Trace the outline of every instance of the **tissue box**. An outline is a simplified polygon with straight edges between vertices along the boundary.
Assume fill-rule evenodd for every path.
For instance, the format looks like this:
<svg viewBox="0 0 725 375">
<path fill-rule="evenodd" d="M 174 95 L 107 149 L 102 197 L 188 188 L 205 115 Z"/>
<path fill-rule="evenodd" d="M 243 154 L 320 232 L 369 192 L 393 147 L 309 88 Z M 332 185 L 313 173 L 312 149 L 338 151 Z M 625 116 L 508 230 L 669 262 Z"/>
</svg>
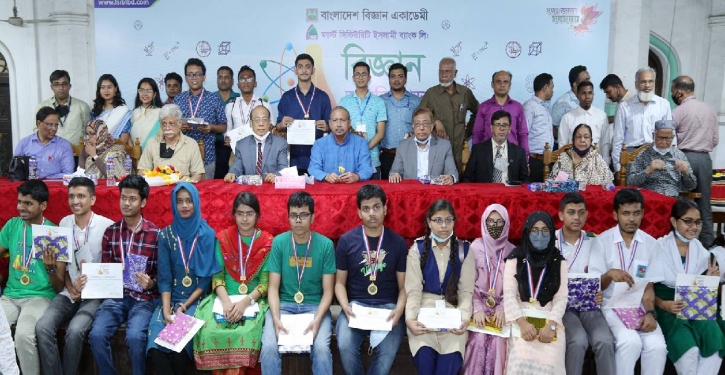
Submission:
<svg viewBox="0 0 725 375">
<path fill-rule="evenodd" d="M 564 193 L 577 192 L 579 191 L 578 181 L 572 179 L 568 179 L 564 181 L 556 181 L 552 179 L 547 179 L 543 185 L 543 191 L 548 192 Z"/>
<path fill-rule="evenodd" d="M 70 180 L 74 177 L 78 177 L 80 176 L 70 174 L 66 174 L 64 175 L 63 176 L 63 184 L 67 186 L 68 184 L 69 186 Z M 93 181 L 94 185 L 98 185 L 98 178 L 96 174 L 86 174 L 85 176 Z"/>
<path fill-rule="evenodd" d="M 263 181 L 261 176 L 257 175 L 243 175 L 238 177 L 237 178 L 237 183 L 244 185 L 252 185 L 261 186 Z"/>
<path fill-rule="evenodd" d="M 294 177 L 286 176 L 276 176 L 275 179 L 275 189 L 304 189 L 306 184 L 304 176 L 292 176 Z"/>
</svg>

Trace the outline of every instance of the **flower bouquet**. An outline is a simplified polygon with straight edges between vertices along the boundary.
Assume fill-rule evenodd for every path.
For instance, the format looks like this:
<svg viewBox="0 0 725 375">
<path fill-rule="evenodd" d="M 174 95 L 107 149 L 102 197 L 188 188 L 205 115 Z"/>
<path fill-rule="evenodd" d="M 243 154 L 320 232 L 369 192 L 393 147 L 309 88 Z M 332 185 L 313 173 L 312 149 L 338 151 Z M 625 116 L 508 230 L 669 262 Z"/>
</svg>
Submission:
<svg viewBox="0 0 725 375">
<path fill-rule="evenodd" d="M 174 184 L 181 180 L 181 175 L 173 166 L 159 165 L 153 170 L 144 170 L 142 173 L 145 179 L 150 186 L 166 186 Z"/>
</svg>

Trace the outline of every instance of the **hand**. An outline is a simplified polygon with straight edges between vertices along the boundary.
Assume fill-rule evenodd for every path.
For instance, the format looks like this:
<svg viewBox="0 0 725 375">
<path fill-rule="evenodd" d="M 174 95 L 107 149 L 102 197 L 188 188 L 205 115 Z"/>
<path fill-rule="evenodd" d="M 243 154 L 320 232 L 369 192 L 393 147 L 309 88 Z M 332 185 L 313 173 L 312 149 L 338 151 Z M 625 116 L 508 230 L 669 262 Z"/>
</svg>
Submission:
<svg viewBox="0 0 725 375">
<path fill-rule="evenodd" d="M 662 309 L 672 314 L 677 314 L 681 312 L 685 305 L 684 302 L 680 301 L 662 301 Z"/>
<path fill-rule="evenodd" d="M 70 295 L 72 301 L 77 302 L 81 299 L 81 293 L 74 289 L 68 289 L 68 291 Z"/>
<path fill-rule="evenodd" d="M 323 131 L 323 132 L 327 132 L 328 131 L 328 127 L 326 121 L 324 120 L 316 120 L 315 123 L 317 129 Z"/>
<path fill-rule="evenodd" d="M 688 165 L 685 161 L 681 160 L 676 160 L 675 163 L 675 169 L 680 172 L 686 175 L 690 174 L 689 173 Z"/>
<path fill-rule="evenodd" d="M 389 175 L 389 182 L 392 183 L 398 183 L 402 181 L 402 177 L 398 173 L 394 173 Z"/>
<path fill-rule="evenodd" d="M 183 303 L 179 303 L 178 306 L 177 310 L 174 313 L 174 314 L 179 313 L 185 313 L 187 309 L 186 307 Z"/>
<path fill-rule="evenodd" d="M 523 317 L 517 318 L 517 322 L 520 328 L 522 338 L 526 341 L 532 341 L 536 338 L 537 334 L 536 328 Z"/>
<path fill-rule="evenodd" d="M 404 312 L 404 308 L 400 309 L 393 309 L 386 321 L 390 321 L 392 322 L 392 326 L 396 326 L 398 323 Z"/>
<path fill-rule="evenodd" d="M 312 332 L 313 336 L 313 341 L 316 336 L 318 332 L 320 324 L 320 321 L 317 319 L 313 319 L 313 320 L 308 326 L 303 333 L 303 334 L 307 334 L 308 332 Z"/>
<path fill-rule="evenodd" d="M 543 343 L 550 343 L 552 342 L 555 335 L 555 331 L 554 331 L 548 326 L 551 324 L 550 321 L 547 321 L 547 326 L 544 327 L 540 330 L 539 335 L 539 341 Z"/>
<path fill-rule="evenodd" d="M 707 276 L 720 276 L 720 274 L 719 267 L 717 262 L 714 258 L 710 257 L 712 258 L 708 263 Z"/>
<path fill-rule="evenodd" d="M 278 339 L 281 331 L 283 333 L 285 334 L 289 334 L 289 332 L 284 326 L 281 321 L 281 320 L 275 318 L 273 322 L 274 324 L 277 337 Z"/>
<path fill-rule="evenodd" d="M 236 178 L 236 176 L 235 175 L 231 173 L 227 173 L 224 178 L 223 181 L 228 183 L 235 182 Z"/>
<path fill-rule="evenodd" d="M 205 123 L 205 124 L 199 126 L 198 128 L 201 133 L 207 134 L 211 132 L 211 124 L 209 124 Z"/>
<path fill-rule="evenodd" d="M 264 181 L 268 183 L 274 183 L 275 181 L 276 176 L 272 173 L 267 173 L 264 178 Z"/>
<path fill-rule="evenodd" d="M 473 323 L 479 328 L 483 328 L 485 325 L 485 323 L 488 319 L 486 315 L 483 311 L 480 311 L 473 314 Z"/>
<path fill-rule="evenodd" d="M 349 172 L 345 172 L 339 176 L 340 181 L 344 182 L 345 183 L 352 183 L 356 182 L 360 180 L 359 176 L 357 173 Z"/>
<path fill-rule="evenodd" d="M 228 298 L 226 302 L 223 301 L 222 304 L 223 310 L 223 314 L 225 318 L 227 321 L 231 321 L 231 311 L 234 305 Z"/>
<path fill-rule="evenodd" d="M 234 323 L 240 321 L 243 317 L 244 312 L 251 302 L 250 298 L 244 298 L 240 301 L 232 304 L 229 314 L 229 318 L 227 319 L 230 323 Z"/>
<path fill-rule="evenodd" d="M 224 138 L 224 146 L 228 146 L 229 148 L 231 141 L 230 137 L 226 136 Z"/>
<path fill-rule="evenodd" d="M 181 126 L 180 128 L 183 134 L 191 130 L 191 128 L 188 124 L 184 122 Z"/>
<path fill-rule="evenodd" d="M 603 293 L 602 291 L 598 291 L 595 296 L 595 298 L 594 300 L 597 305 L 601 305 L 603 302 Z"/>
<path fill-rule="evenodd" d="M 74 281 L 73 282 L 73 287 L 79 294 L 83 289 L 87 281 L 87 276 L 85 275 L 81 275 L 77 277 L 76 277 Z"/>
<path fill-rule="evenodd" d="M 505 320 L 505 315 L 503 310 L 499 310 L 494 313 L 493 318 L 494 323 L 497 327 L 502 328 L 504 324 Z"/>
<path fill-rule="evenodd" d="M 611 277 L 613 282 L 627 282 L 630 288 L 634 285 L 634 280 L 631 275 L 630 275 L 625 271 L 617 269 L 611 269 L 604 274 L 607 275 Z"/>
<path fill-rule="evenodd" d="M 54 269 L 56 267 L 55 260 L 55 253 L 51 249 L 44 245 L 43 250 L 43 254 L 42 256 L 44 265 L 47 271 Z"/>
<path fill-rule="evenodd" d="M 284 129 L 288 128 L 293 122 L 295 120 L 291 117 L 289 116 L 285 116 L 281 119 L 283 120 L 276 126 L 281 127 Z"/>
<path fill-rule="evenodd" d="M 452 175 L 442 175 L 441 177 L 443 186 L 444 185 L 453 185 L 454 182 L 453 177 Z"/>
<path fill-rule="evenodd" d="M 325 176 L 324 181 L 328 182 L 329 183 L 336 183 L 340 182 L 340 179 L 338 175 L 333 172 Z"/>
<path fill-rule="evenodd" d="M 448 139 L 448 137 L 445 128 L 442 123 L 441 121 L 437 120 L 435 122 L 435 135 L 440 138 L 444 139 Z"/>
<path fill-rule="evenodd" d="M 89 140 L 85 142 L 85 144 L 84 148 L 87 155 L 91 157 L 97 156 L 96 145 L 96 143 Z"/>
<path fill-rule="evenodd" d="M 174 320 L 172 314 L 165 309 L 163 309 L 164 323 L 168 325 L 168 324 L 172 324 Z"/>
<path fill-rule="evenodd" d="M 467 328 L 469 324 L 469 321 L 462 321 L 461 325 L 459 328 L 455 329 L 451 329 L 450 332 L 456 335 L 461 335 L 467 331 Z"/>
<path fill-rule="evenodd" d="M 641 326 L 640 331 L 647 333 L 647 332 L 651 332 L 655 330 L 657 326 L 657 322 L 652 314 L 647 314 L 638 322 Z"/>
<path fill-rule="evenodd" d="M 423 334 L 428 333 L 428 332 L 427 328 L 423 324 L 416 320 L 412 319 L 407 319 L 406 321 L 406 325 L 408 329 L 413 335 L 418 336 Z"/>
<path fill-rule="evenodd" d="M 653 159 L 648 168 L 649 172 L 645 171 L 645 173 L 650 174 L 656 171 L 665 169 L 665 164 L 663 160 L 657 159 Z"/>
<path fill-rule="evenodd" d="M 144 273 L 138 272 L 135 275 L 139 283 L 144 290 L 150 290 L 154 285 L 154 283 L 150 276 Z"/>
<path fill-rule="evenodd" d="M 351 318 L 356 316 L 353 312 L 350 304 L 348 304 L 347 307 L 343 308 L 343 312 L 344 312 L 348 320 L 348 322 Z"/>
</svg>

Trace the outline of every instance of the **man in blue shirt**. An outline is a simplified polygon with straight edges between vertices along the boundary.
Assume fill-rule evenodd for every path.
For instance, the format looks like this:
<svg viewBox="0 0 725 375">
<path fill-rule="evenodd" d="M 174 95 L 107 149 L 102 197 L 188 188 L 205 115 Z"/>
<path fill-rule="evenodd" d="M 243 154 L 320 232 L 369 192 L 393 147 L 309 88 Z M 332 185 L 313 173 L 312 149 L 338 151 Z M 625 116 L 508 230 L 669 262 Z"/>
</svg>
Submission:
<svg viewBox="0 0 725 375">
<path fill-rule="evenodd" d="M 312 147 L 309 168 L 309 173 L 318 181 L 326 181 L 330 183 L 353 183 L 358 181 L 370 179 L 374 171 L 370 158 L 368 143 L 361 136 L 350 133 L 350 114 L 344 107 L 339 106 L 332 110 L 331 116 L 332 134 L 317 140 Z"/>
<path fill-rule="evenodd" d="M 578 84 L 584 81 L 590 81 L 590 75 L 587 70 L 586 66 L 578 65 L 570 69 L 568 76 L 571 89 L 557 99 L 554 103 L 551 110 L 552 122 L 554 129 L 554 134 L 555 139 L 558 139 L 558 127 L 562 118 L 565 114 L 579 106 L 579 101 L 576 95 Z"/>
<path fill-rule="evenodd" d="M 56 135 L 60 121 L 59 116 L 56 110 L 50 107 L 42 107 L 37 111 L 36 118 L 37 131 L 30 135 L 20 140 L 16 146 L 13 155 L 16 156 L 35 156 L 37 164 L 37 174 L 39 178 L 62 178 L 64 174 L 69 174 L 73 172 L 74 164 L 73 153 L 71 143 L 67 140 Z"/>
<path fill-rule="evenodd" d="M 184 118 L 196 118 L 204 120 L 204 125 L 195 126 L 194 130 L 184 122 L 181 129 L 184 134 L 197 141 L 202 140 L 204 147 L 204 160 L 206 179 L 213 179 L 215 175 L 216 161 L 215 134 L 225 134 L 227 127 L 227 121 L 224 109 L 224 104 L 219 96 L 205 89 L 203 85 L 205 80 L 206 68 L 203 62 L 196 58 L 190 58 L 185 65 L 185 73 L 189 90 L 178 94 L 174 99 L 174 103 L 180 107 Z"/>
<path fill-rule="evenodd" d="M 296 120 L 314 120 L 317 127 L 315 137 L 319 140 L 328 130 L 328 122 L 330 118 L 331 103 L 328 94 L 311 83 L 311 79 L 314 72 L 314 60 L 309 54 L 299 54 L 295 61 L 295 73 L 299 79 L 296 87 L 284 93 L 279 102 L 278 109 L 277 127 L 280 131 L 284 131 Z M 290 145 L 290 166 L 296 166 L 300 175 L 307 173 L 309 166 L 312 146 L 306 145 Z"/>
<path fill-rule="evenodd" d="M 386 107 L 386 111 L 388 120 L 386 124 L 385 134 L 381 143 L 380 163 L 381 175 L 381 179 L 386 180 L 389 178 L 389 173 L 395 158 L 396 150 L 399 144 L 404 138 L 405 134 L 413 132 L 412 121 L 413 114 L 417 108 L 421 99 L 416 95 L 406 90 L 405 86 L 407 82 L 407 68 L 402 63 L 395 63 L 390 66 L 388 74 L 389 78 L 390 92 L 381 95 Z"/>
<path fill-rule="evenodd" d="M 387 117 L 385 104 L 382 99 L 371 94 L 368 87 L 371 78 L 369 65 L 363 61 L 359 61 L 353 65 L 354 79 L 356 87 L 354 92 L 347 95 L 341 99 L 339 105 L 346 108 L 351 115 L 351 121 L 354 127 L 354 131 L 363 135 L 368 142 L 372 164 L 376 170 L 373 175 L 373 179 L 380 179 L 379 144 L 384 136 Z"/>
<path fill-rule="evenodd" d="M 552 75 L 545 73 L 541 73 L 533 81 L 534 96 L 523 104 L 524 113 L 528 128 L 529 150 L 529 174 L 531 181 L 538 182 L 543 182 L 543 157 L 545 145 L 548 144 L 553 151 L 554 145 L 552 118 L 548 108 L 548 103 L 553 96 L 554 90 L 554 83 Z"/>
<path fill-rule="evenodd" d="M 387 212 L 386 195 L 381 186 L 369 184 L 361 187 L 357 194 L 358 215 L 362 220 L 362 226 L 357 226 L 341 236 L 336 248 L 336 274 L 335 293 L 343 312 L 337 319 L 337 342 L 345 374 L 363 374 L 364 370 L 360 355 L 360 348 L 365 337 L 370 333 L 370 346 L 375 349 L 375 357 L 367 375 L 388 374 L 397 354 L 398 349 L 406 330 L 403 316 L 406 302 L 405 279 L 407 247 L 404 238 L 382 225 Z M 356 316 L 352 304 L 363 306 L 389 310 L 389 314 L 383 318 L 393 326 L 390 332 L 363 330 L 349 327 L 349 319 Z"/>
<path fill-rule="evenodd" d="M 236 92 L 232 89 L 234 83 L 233 70 L 227 66 L 223 66 L 217 69 L 217 85 L 218 91 L 214 93 L 219 96 L 221 100 L 225 105 L 234 102 L 236 98 L 240 96 L 240 93 Z M 230 147 L 224 145 L 224 134 L 216 134 L 215 138 L 216 158 L 216 167 L 214 179 L 222 179 L 227 174 L 229 167 L 229 160 L 232 152 Z"/>
</svg>

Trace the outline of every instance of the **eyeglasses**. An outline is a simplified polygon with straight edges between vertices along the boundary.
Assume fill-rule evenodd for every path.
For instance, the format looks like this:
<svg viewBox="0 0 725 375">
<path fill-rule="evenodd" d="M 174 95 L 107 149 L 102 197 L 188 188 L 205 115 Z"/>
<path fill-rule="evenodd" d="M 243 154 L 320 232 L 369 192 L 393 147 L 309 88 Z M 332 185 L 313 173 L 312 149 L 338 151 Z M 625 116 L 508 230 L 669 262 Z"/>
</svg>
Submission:
<svg viewBox="0 0 725 375">
<path fill-rule="evenodd" d="M 582 136 L 578 135 L 574 138 L 577 140 L 585 140 L 587 141 L 591 140 L 591 137 L 587 135 Z"/>
<path fill-rule="evenodd" d="M 290 221 L 295 221 L 299 220 L 301 221 L 305 221 L 310 218 L 311 214 L 312 213 L 306 212 L 298 214 L 292 213 L 291 212 L 288 216 Z"/>
<path fill-rule="evenodd" d="M 656 141 L 664 141 L 669 142 L 673 140 L 674 138 L 673 136 L 667 137 L 656 136 Z"/>
<path fill-rule="evenodd" d="M 413 126 L 415 128 L 424 128 L 429 127 L 433 124 L 430 122 L 423 122 L 419 123 L 414 123 Z"/>
<path fill-rule="evenodd" d="M 493 127 L 496 127 L 500 129 L 506 129 L 511 127 L 511 125 L 509 124 L 492 124 Z"/>
<path fill-rule="evenodd" d="M 354 78 L 364 78 L 370 75 L 367 73 L 354 73 Z"/>
<path fill-rule="evenodd" d="M 153 94 L 154 92 L 154 90 L 152 89 L 139 89 L 136 91 L 140 94 Z"/>
<path fill-rule="evenodd" d="M 455 222 L 455 218 L 451 217 L 449 217 L 445 219 L 440 218 L 436 218 L 428 219 L 431 221 L 437 224 L 438 225 L 442 225 L 444 222 L 446 225 L 450 225 L 454 223 Z"/>
<path fill-rule="evenodd" d="M 57 129 L 59 125 L 58 123 L 50 123 L 41 122 L 46 128 L 51 129 Z"/>
<path fill-rule="evenodd" d="M 269 118 L 254 118 L 252 121 L 253 123 L 258 124 L 267 123 L 269 120 Z"/>
<path fill-rule="evenodd" d="M 246 78 L 239 78 L 239 82 L 242 83 L 251 83 L 255 81 L 255 78 L 253 77 L 250 77 Z"/>
<path fill-rule="evenodd" d="M 491 219 L 487 219 L 486 222 L 487 225 L 492 225 L 501 226 L 505 225 L 505 221 L 503 219 L 493 220 Z"/>
<path fill-rule="evenodd" d="M 256 212 L 254 211 L 236 211 L 235 214 L 235 216 L 242 219 L 247 218 L 253 218 L 256 216 Z"/>
<path fill-rule="evenodd" d="M 529 233 L 532 235 L 537 235 L 540 233 L 544 234 L 545 235 L 550 235 L 551 232 L 549 228 L 548 227 L 540 230 L 537 228 L 532 228 Z"/>
<path fill-rule="evenodd" d="M 330 122 L 333 123 L 343 123 L 348 121 L 348 119 L 336 118 L 335 119 L 331 119 Z"/>
<path fill-rule="evenodd" d="M 194 72 L 192 73 L 187 73 L 184 75 L 188 78 L 199 78 L 205 75 L 201 72 Z"/>
<path fill-rule="evenodd" d="M 690 219 L 677 219 L 683 222 L 688 228 L 690 228 L 694 225 L 697 227 L 702 227 L 703 223 L 703 221 L 699 219 L 698 220 Z"/>
<path fill-rule="evenodd" d="M 53 83 L 51 86 L 56 89 L 61 88 L 67 88 L 71 85 L 70 84 L 69 82 L 63 82 L 61 83 Z"/>
</svg>

